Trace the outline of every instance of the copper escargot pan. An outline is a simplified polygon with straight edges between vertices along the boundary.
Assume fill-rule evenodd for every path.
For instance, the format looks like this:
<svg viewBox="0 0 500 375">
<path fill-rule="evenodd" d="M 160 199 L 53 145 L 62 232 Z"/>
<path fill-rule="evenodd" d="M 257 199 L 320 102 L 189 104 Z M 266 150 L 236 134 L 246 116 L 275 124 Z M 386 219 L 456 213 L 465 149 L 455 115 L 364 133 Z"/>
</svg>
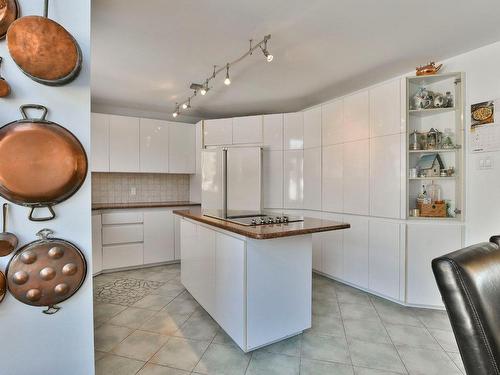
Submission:
<svg viewBox="0 0 500 375">
<path fill-rule="evenodd" d="M 6 273 L 8 288 L 11 294 L 22 303 L 33 306 L 49 306 L 43 313 L 48 314 L 56 313 L 60 308 L 57 304 L 66 300 L 76 293 L 84 282 L 87 271 L 87 265 L 84 255 L 75 245 L 68 241 L 56 238 L 49 238 L 54 233 L 48 229 L 43 229 L 36 234 L 42 238 L 26 245 L 18 250 L 8 263 Z"/>
<path fill-rule="evenodd" d="M 10 55 L 24 74 L 39 83 L 51 86 L 60 86 L 71 82 L 77 77 L 81 69 L 83 59 L 81 50 L 76 40 L 65 28 L 58 23 L 48 18 L 48 0 L 44 0 L 44 16 L 33 15 L 22 17 L 14 21 L 7 30 L 7 44 Z"/>
<path fill-rule="evenodd" d="M 0 39 L 4 38 L 10 25 L 18 18 L 19 14 L 19 6 L 16 0 L 0 0 Z"/>
<path fill-rule="evenodd" d="M 78 139 L 69 131 L 56 123 L 46 120 L 47 108 L 40 105 L 28 104 L 20 107 L 23 119 L 12 122 L 0 128 L 0 191 L 0 195 L 11 202 L 31 208 L 29 219 L 33 221 L 45 221 L 55 218 L 55 213 L 52 206 L 69 198 L 80 188 L 86 178 L 88 163 L 86 153 Z M 34 215 L 35 208 L 46 207 L 50 212 L 50 216 L 42 217 Z M 30 118 L 27 110 L 40 110 L 43 114 L 38 118 Z"/>
</svg>

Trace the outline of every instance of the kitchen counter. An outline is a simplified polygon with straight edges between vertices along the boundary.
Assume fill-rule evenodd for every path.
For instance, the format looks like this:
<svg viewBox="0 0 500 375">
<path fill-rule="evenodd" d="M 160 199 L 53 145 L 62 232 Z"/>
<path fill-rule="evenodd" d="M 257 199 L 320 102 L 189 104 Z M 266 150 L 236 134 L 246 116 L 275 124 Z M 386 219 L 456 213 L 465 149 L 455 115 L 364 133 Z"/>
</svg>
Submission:
<svg viewBox="0 0 500 375">
<path fill-rule="evenodd" d="M 196 202 L 186 201 L 167 201 L 165 202 L 141 202 L 119 203 L 92 203 L 92 210 L 117 209 L 148 208 L 169 207 L 192 206 L 200 206 L 201 204 Z"/>
<path fill-rule="evenodd" d="M 180 216 L 238 234 L 253 239 L 269 239 L 286 237 L 330 231 L 346 229 L 350 228 L 350 224 L 333 221 L 314 218 L 304 217 L 304 221 L 284 224 L 277 224 L 250 226 L 245 226 L 218 219 L 212 217 L 204 216 L 200 206 L 186 210 L 175 210 L 173 213 Z"/>
</svg>

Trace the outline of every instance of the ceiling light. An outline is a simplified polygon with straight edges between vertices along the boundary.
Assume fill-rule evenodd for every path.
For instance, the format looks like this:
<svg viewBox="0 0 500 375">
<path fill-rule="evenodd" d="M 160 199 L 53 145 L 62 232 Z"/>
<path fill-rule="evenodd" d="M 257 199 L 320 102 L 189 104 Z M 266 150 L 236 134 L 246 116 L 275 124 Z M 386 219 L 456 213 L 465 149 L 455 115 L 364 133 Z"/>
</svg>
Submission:
<svg viewBox="0 0 500 375">
<path fill-rule="evenodd" d="M 176 108 L 174 112 L 173 111 L 172 115 L 175 119 L 179 114 L 179 106 L 176 102 Z"/>
<path fill-rule="evenodd" d="M 272 54 L 270 54 L 267 48 L 267 43 L 268 39 L 266 39 L 264 40 L 264 44 L 263 48 L 261 45 L 261 49 L 268 62 L 272 62 L 274 57 Z"/>
<path fill-rule="evenodd" d="M 228 86 L 229 85 L 231 84 L 231 81 L 229 77 L 229 62 L 226 66 L 226 77 L 224 81 L 224 84 Z"/>
<path fill-rule="evenodd" d="M 187 109 L 188 107 L 187 103 L 183 103 L 182 107 L 183 109 Z"/>
<path fill-rule="evenodd" d="M 205 95 L 209 90 L 208 84 L 208 80 L 206 80 L 205 84 L 200 90 L 201 95 Z"/>
</svg>

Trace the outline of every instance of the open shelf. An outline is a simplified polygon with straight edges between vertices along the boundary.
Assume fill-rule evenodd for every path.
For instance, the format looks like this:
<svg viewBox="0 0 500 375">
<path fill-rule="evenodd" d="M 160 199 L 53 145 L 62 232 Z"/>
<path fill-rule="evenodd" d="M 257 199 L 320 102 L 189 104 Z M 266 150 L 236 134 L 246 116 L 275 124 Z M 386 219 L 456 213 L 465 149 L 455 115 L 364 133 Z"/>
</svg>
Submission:
<svg viewBox="0 0 500 375">
<path fill-rule="evenodd" d="M 409 153 L 436 153 L 451 152 L 456 152 L 461 150 L 461 148 L 452 148 L 448 149 L 436 149 L 418 150 L 409 150 Z"/>
<path fill-rule="evenodd" d="M 423 117 L 441 113 L 456 111 L 456 107 L 442 107 L 444 108 L 440 108 L 420 109 L 412 109 L 408 111 L 410 115 Z"/>
<path fill-rule="evenodd" d="M 445 177 L 438 176 L 434 177 L 425 177 L 407 178 L 410 180 L 453 180 L 457 178 L 457 176 Z"/>
<path fill-rule="evenodd" d="M 412 84 L 423 85 L 430 85 L 438 83 L 442 81 L 448 80 L 453 78 L 458 79 L 462 78 L 461 77 L 461 73 L 459 72 L 452 72 L 454 73 L 449 73 L 441 74 L 439 73 L 434 75 L 420 76 L 408 77 L 408 81 Z"/>
</svg>

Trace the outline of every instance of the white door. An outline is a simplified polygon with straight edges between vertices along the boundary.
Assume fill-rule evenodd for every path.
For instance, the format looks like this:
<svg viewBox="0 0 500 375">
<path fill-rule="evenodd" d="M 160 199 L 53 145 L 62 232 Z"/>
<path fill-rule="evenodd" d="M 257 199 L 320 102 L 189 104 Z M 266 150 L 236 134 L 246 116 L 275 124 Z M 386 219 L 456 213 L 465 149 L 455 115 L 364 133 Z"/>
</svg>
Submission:
<svg viewBox="0 0 500 375">
<path fill-rule="evenodd" d="M 368 218 L 353 216 L 344 216 L 344 221 L 351 224 L 351 228 L 344 230 L 344 280 L 361 287 L 368 288 L 369 257 L 368 256 Z"/>
<path fill-rule="evenodd" d="M 199 247 L 197 234 L 198 225 L 183 219 L 181 219 L 180 226 L 180 234 L 181 242 L 180 240 L 181 252 L 181 282 L 192 295 L 195 296 L 198 290 L 200 266 L 200 261 L 196 259 L 198 254 L 197 247 Z"/>
<path fill-rule="evenodd" d="M 140 172 L 140 126 L 138 118 L 110 115 L 110 172 Z"/>
<path fill-rule="evenodd" d="M 343 212 L 343 145 L 341 144 L 336 145 L 326 146 L 322 148 L 322 208 L 324 211 L 337 212 Z"/>
<path fill-rule="evenodd" d="M 196 270 L 199 272 L 193 277 L 196 279 L 197 301 L 211 314 L 215 314 L 215 250 L 216 242 L 215 238 L 216 232 L 202 226 L 198 226 L 197 231 L 197 243 L 195 247 L 195 254 Z"/>
<path fill-rule="evenodd" d="M 280 209 L 283 208 L 283 151 L 265 150 L 263 152 L 263 190 L 264 208 L 276 208 Z"/>
<path fill-rule="evenodd" d="M 284 114 L 284 149 L 287 150 L 303 149 L 304 136 L 303 131 L 303 120 L 304 122 L 303 112 L 297 112 L 295 113 L 288 113 Z"/>
<path fill-rule="evenodd" d="M 304 149 L 320 147 L 322 143 L 321 139 L 322 135 L 322 117 L 321 106 L 320 106 L 304 111 L 304 123 L 303 127 L 304 137 Z"/>
<path fill-rule="evenodd" d="M 167 121 L 148 119 L 140 119 L 140 172 L 159 173 L 168 173 L 169 159 L 169 129 Z"/>
<path fill-rule="evenodd" d="M 171 210 L 163 209 L 144 210 L 144 264 L 160 263 L 161 262 L 173 261 L 175 256 L 174 231 L 174 218 Z"/>
<path fill-rule="evenodd" d="M 367 90 L 344 97 L 344 104 L 343 129 L 343 137 L 345 142 L 360 140 L 369 138 L 369 95 Z"/>
<path fill-rule="evenodd" d="M 303 154 L 303 150 L 286 150 L 284 153 L 284 208 L 295 209 L 301 209 L 303 206 L 303 191 L 304 187 L 303 174 L 303 165 L 304 159 Z"/>
<path fill-rule="evenodd" d="M 369 141 L 367 140 L 352 142 L 343 144 L 343 197 L 344 201 L 343 208 L 345 213 L 349 213 L 363 215 L 368 215 L 369 211 Z"/>
<path fill-rule="evenodd" d="M 93 113 L 91 115 L 91 171 L 96 172 L 109 172 L 109 115 Z"/>
<path fill-rule="evenodd" d="M 222 209 L 223 189 L 222 182 L 222 153 L 220 149 L 204 149 L 201 153 L 202 176 L 201 189 L 201 204 L 203 209 Z"/>
<path fill-rule="evenodd" d="M 304 193 L 303 208 L 313 210 L 321 210 L 322 186 L 321 187 L 322 175 L 321 177 L 322 169 L 322 164 L 321 160 L 322 156 L 322 151 L 321 147 L 304 149 Z"/>
<path fill-rule="evenodd" d="M 192 174 L 196 173 L 196 130 L 195 126 L 191 124 L 175 123 L 169 123 L 169 173 L 177 173 Z"/>
<path fill-rule="evenodd" d="M 102 247 L 101 214 L 93 214 L 92 217 L 92 271 L 93 275 L 102 272 Z"/>
<path fill-rule="evenodd" d="M 262 206 L 262 151 L 260 147 L 236 147 L 227 149 L 227 199 L 228 209 L 233 210 L 261 210 Z"/>
<path fill-rule="evenodd" d="M 263 127 L 262 129 L 263 115 L 259 115 L 257 116 L 251 116 L 239 117 L 233 118 L 233 144 L 253 144 L 258 145 L 262 144 L 263 138 Z"/>
<path fill-rule="evenodd" d="M 228 119 L 223 119 L 205 120 L 203 123 L 204 145 L 207 146 L 228 145 L 232 145 L 232 130 L 233 118 L 226 118 Z"/>
<path fill-rule="evenodd" d="M 263 145 L 266 150 L 283 150 L 283 114 L 274 114 L 270 115 L 263 115 Z"/>
<path fill-rule="evenodd" d="M 322 263 L 323 268 L 322 271 L 326 274 L 335 278 L 342 279 L 344 278 L 344 259 L 343 240 L 344 230 L 338 230 L 336 231 L 331 231 L 322 233 Z M 341 215 L 323 213 L 323 219 L 327 220 L 331 220 L 339 222 L 343 222 L 343 219 Z"/>
<path fill-rule="evenodd" d="M 400 133 L 404 131 L 403 125 L 404 124 L 401 119 L 401 93 L 400 91 L 401 83 L 400 79 L 396 79 L 377 86 L 370 89 L 370 136 L 373 137 Z"/>
<path fill-rule="evenodd" d="M 176 260 L 180 260 L 181 258 L 181 217 L 174 215 L 174 259 Z"/>
<path fill-rule="evenodd" d="M 324 146 L 342 143 L 344 141 L 343 134 L 343 105 L 344 107 L 343 99 L 341 99 L 322 105 L 322 142 L 323 146 Z"/>
</svg>

